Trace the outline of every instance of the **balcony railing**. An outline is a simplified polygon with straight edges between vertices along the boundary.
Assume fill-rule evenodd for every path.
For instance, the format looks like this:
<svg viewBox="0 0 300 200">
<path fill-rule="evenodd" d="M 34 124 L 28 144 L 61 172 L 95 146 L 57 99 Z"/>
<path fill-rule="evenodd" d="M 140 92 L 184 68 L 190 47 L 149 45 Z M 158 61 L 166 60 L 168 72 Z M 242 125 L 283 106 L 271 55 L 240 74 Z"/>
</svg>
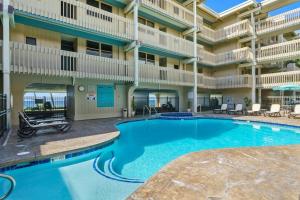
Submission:
<svg viewBox="0 0 300 200">
<path fill-rule="evenodd" d="M 257 87 L 262 88 L 272 88 L 272 87 L 284 85 L 289 84 L 300 84 L 300 70 L 296 71 L 282 72 L 277 73 L 265 74 L 258 76 L 257 77 Z"/>
<path fill-rule="evenodd" d="M 300 39 L 296 39 L 298 40 L 287 41 L 289 42 L 284 42 L 273 45 L 265 46 L 258 50 L 257 61 L 260 63 L 268 62 L 273 61 L 271 62 L 279 61 L 283 61 L 298 58 L 300 55 Z"/>
<path fill-rule="evenodd" d="M 193 84 L 193 72 L 186 71 L 167 67 L 161 67 L 156 65 L 150 64 L 144 64 L 140 63 L 139 65 L 140 73 L 140 82 L 151 83 L 171 84 L 173 85 L 192 86 Z"/>
<path fill-rule="evenodd" d="M 182 38 L 178 37 L 172 35 L 158 30 L 141 24 L 139 24 L 139 38 L 142 42 L 144 44 L 161 48 L 166 50 L 176 52 L 174 53 L 179 53 L 186 56 L 193 56 L 193 44 L 192 42 Z"/>
<path fill-rule="evenodd" d="M 250 48 L 246 47 L 245 48 L 237 49 L 223 53 L 215 54 L 207 51 L 199 45 L 198 50 L 198 62 L 201 63 L 214 66 L 218 66 L 221 65 L 234 63 L 246 61 L 251 61 L 253 58 L 253 56 Z"/>
<path fill-rule="evenodd" d="M 193 26 L 193 18 L 194 20 L 193 12 L 184 7 L 172 0 L 140 0 L 141 5 L 150 8 L 159 12 L 163 15 L 166 15 L 172 18 L 182 22 L 190 26 Z M 199 16 L 197 18 L 197 23 L 198 27 L 201 27 L 203 23 L 203 19 Z"/>
<path fill-rule="evenodd" d="M 298 8 L 272 17 L 270 17 L 262 21 L 256 23 L 256 28 L 257 34 L 263 34 L 271 32 L 276 31 L 283 29 L 286 29 L 293 26 L 298 25 L 300 26 L 300 8 Z"/>
<path fill-rule="evenodd" d="M 51 0 L 46 1 L 34 0 L 10 0 L 12 6 L 18 11 L 29 14 L 48 18 L 63 23 L 77 26 L 94 31 L 101 32 L 105 34 L 111 35 L 115 37 L 119 37 L 126 40 L 126 39 L 130 40 L 133 39 L 133 24 L 132 20 L 122 17 L 88 5 L 79 1 L 73 0 Z"/>
<path fill-rule="evenodd" d="M 251 33 L 251 28 L 250 21 L 248 20 L 243 20 L 243 21 L 227 26 L 226 27 L 215 30 L 212 29 L 206 26 L 202 26 L 202 30 L 199 35 L 201 37 L 212 42 L 219 42 L 228 39 L 230 39 L 242 36 Z"/>
<path fill-rule="evenodd" d="M 236 88 L 250 88 L 251 86 L 252 80 L 251 75 L 237 75 L 233 76 L 215 77 L 211 77 L 205 76 L 202 74 L 198 74 L 198 87 L 212 89 L 217 89 Z"/>
<path fill-rule="evenodd" d="M 84 78 L 97 78 L 105 80 L 126 81 L 133 81 L 133 63 L 129 61 L 120 60 L 84 54 L 85 53 L 70 52 L 52 48 L 38 46 L 34 46 L 21 43 L 11 42 L 10 46 L 11 50 L 11 71 L 13 72 L 27 74 L 47 75 Z M 0 45 L 2 52 L 2 42 L 1 40 Z"/>
</svg>

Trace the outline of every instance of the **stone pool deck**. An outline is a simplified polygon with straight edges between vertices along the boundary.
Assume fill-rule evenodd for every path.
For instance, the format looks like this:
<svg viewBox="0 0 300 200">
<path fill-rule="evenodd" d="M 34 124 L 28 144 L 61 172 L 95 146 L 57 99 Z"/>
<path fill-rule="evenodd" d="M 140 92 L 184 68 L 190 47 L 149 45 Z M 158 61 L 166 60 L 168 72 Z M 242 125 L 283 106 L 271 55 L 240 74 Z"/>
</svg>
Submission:
<svg viewBox="0 0 300 200">
<path fill-rule="evenodd" d="M 0 146 L 0 168 L 11 165 L 21 162 L 25 162 L 34 160 L 41 159 L 48 157 L 52 157 L 56 155 L 63 154 L 74 151 L 103 144 L 103 145 L 113 140 L 119 136 L 119 132 L 114 125 L 123 119 L 117 118 L 111 118 L 109 119 L 78 121 L 73 122 L 72 128 L 69 132 L 65 133 L 57 133 L 53 132 L 41 133 L 36 135 L 31 138 L 21 139 L 17 134 L 17 127 L 14 127 L 11 133 L 5 146 Z M 23 155 L 17 155 L 21 153 Z"/>
<path fill-rule="evenodd" d="M 258 148 L 230 149 L 215 150 L 199 152 L 190 154 L 177 159 L 166 166 L 157 174 L 148 181 L 133 194 L 128 198 L 133 200 L 148 199 L 184 199 L 192 200 L 197 199 L 219 200 L 228 199 L 292 199 L 299 200 L 300 192 L 300 145 L 289 146 Z M 71 130 L 67 134 L 53 133 L 43 133 L 28 139 L 22 139 L 17 136 L 15 127 L 12 132 L 5 146 L 0 146 L 0 167 L 8 166 L 16 163 L 30 161 L 72 152 L 81 149 L 105 144 L 113 140 L 119 136 L 119 133 L 115 126 L 116 123 L 124 121 L 120 118 L 79 121 L 74 122 Z M 212 117 L 265 122 L 300 126 L 300 119 L 289 119 L 285 117 L 277 117 L 273 118 L 260 116 L 234 116 L 230 115 L 205 113 L 197 116 L 202 117 Z M 17 154 L 27 152 L 27 154 L 19 155 Z M 142 118 L 136 118 L 130 120 L 140 119 Z"/>
<path fill-rule="evenodd" d="M 166 166 L 157 174 L 149 180 L 127 199 L 129 200 L 140 200 L 144 199 L 159 200 L 228 200 L 236 199 L 243 200 L 299 200 L 300 196 L 300 144 L 293 146 L 272 147 L 256 148 L 226 149 L 197 152 L 186 155 L 172 162 Z"/>
</svg>

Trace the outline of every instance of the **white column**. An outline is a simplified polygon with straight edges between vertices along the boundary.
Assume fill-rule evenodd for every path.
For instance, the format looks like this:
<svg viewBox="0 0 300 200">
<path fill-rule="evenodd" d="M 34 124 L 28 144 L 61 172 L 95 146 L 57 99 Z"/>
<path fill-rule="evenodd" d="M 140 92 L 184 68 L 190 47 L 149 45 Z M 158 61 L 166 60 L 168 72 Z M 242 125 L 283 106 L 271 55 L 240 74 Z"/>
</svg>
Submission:
<svg viewBox="0 0 300 200">
<path fill-rule="evenodd" d="M 194 79 L 193 96 L 193 112 L 196 113 L 197 113 L 197 104 L 198 106 L 197 99 L 197 76 L 198 72 L 197 67 L 197 1 L 195 0 L 193 1 L 193 5 L 194 23 L 193 41 L 194 47 L 193 45 L 194 49 L 193 54 L 194 60 L 193 65 Z"/>
<path fill-rule="evenodd" d="M 252 93 L 251 98 L 252 96 L 252 103 L 256 103 L 256 46 L 255 48 L 256 41 L 256 37 L 255 22 L 254 13 L 251 13 L 251 22 L 253 33 L 253 35 L 251 41 L 251 47 L 253 55 L 252 70 Z"/>
<path fill-rule="evenodd" d="M 133 9 L 134 9 L 133 12 L 134 21 L 133 19 L 134 25 L 134 39 L 135 43 L 134 52 L 134 85 L 137 86 L 138 86 L 139 82 L 139 76 L 138 55 L 139 51 L 138 40 L 139 36 L 138 38 L 138 3 L 136 0 L 136 2 Z"/>
<path fill-rule="evenodd" d="M 3 93 L 7 95 L 7 100 L 6 104 L 7 110 L 7 126 L 10 130 L 11 126 L 11 97 L 10 78 L 10 47 L 9 43 L 10 39 L 9 16 L 8 10 L 9 0 L 3 0 L 3 17 L 2 21 L 3 25 L 3 48 L 2 52 L 3 60 Z"/>
</svg>

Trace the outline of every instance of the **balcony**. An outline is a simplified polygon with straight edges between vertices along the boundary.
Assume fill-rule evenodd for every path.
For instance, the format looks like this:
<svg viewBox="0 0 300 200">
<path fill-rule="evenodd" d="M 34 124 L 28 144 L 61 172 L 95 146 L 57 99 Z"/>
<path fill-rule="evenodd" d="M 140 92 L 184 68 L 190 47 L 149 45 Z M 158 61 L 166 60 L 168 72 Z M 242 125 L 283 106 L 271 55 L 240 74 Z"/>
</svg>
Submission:
<svg viewBox="0 0 300 200">
<path fill-rule="evenodd" d="M 120 60 L 89 55 L 82 53 L 64 51 L 57 49 L 38 46 L 27 45 L 22 43 L 10 42 L 11 54 L 11 71 L 16 73 L 42 75 L 47 75 L 65 77 L 90 78 L 118 81 L 133 81 L 133 63 L 129 61 Z M 2 52 L 2 40 L 0 44 Z"/>
<path fill-rule="evenodd" d="M 243 62 L 250 62 L 253 58 L 253 56 L 250 48 L 248 47 L 237 49 L 230 51 L 222 53 L 216 54 L 206 51 L 203 47 L 199 46 L 198 47 L 198 61 L 199 63 L 211 66 L 217 66 L 231 64 Z"/>
<path fill-rule="evenodd" d="M 188 86 L 193 86 L 193 80 L 194 80 L 193 76 L 193 72 L 175 69 L 167 67 L 161 67 L 157 65 L 149 64 L 144 64 L 140 63 L 139 66 L 139 70 L 140 82 L 147 83 L 151 83 L 158 84 L 156 83 L 173 85 Z"/>
<path fill-rule="evenodd" d="M 51 0 L 46 1 L 34 0 L 11 0 L 11 5 L 16 9 L 15 14 L 16 21 L 22 23 L 43 28 L 47 28 L 51 30 L 60 31 L 69 34 L 69 33 L 76 34 L 91 34 L 108 38 L 115 40 L 127 41 L 133 39 L 133 24 L 132 20 L 119 16 L 74 0 Z"/>
<path fill-rule="evenodd" d="M 270 17 L 262 21 L 256 23 L 256 31 L 258 35 L 261 35 L 269 33 L 287 32 L 295 30 L 300 28 L 300 8 L 298 8 L 272 17 Z"/>
<path fill-rule="evenodd" d="M 275 73 L 265 74 L 258 76 L 257 77 L 257 87 L 260 88 L 266 89 L 270 88 L 270 89 L 274 87 L 289 84 L 300 84 L 300 70 L 296 71 L 283 72 Z"/>
<path fill-rule="evenodd" d="M 257 58 L 258 63 L 276 62 L 279 61 L 285 61 L 294 59 L 299 58 L 300 54 L 300 39 L 296 39 L 298 40 L 287 41 L 289 42 L 284 42 L 273 45 L 271 45 L 263 47 L 259 50 L 258 49 Z"/>
<path fill-rule="evenodd" d="M 172 54 L 181 56 L 186 57 L 192 57 L 193 55 L 193 42 L 187 40 L 182 38 L 178 37 L 172 35 L 158 30 L 141 24 L 139 24 L 139 38 L 142 42 L 142 46 L 151 47 L 149 48 L 159 49 L 162 51 L 167 52 L 165 51 L 172 53 Z"/>
<path fill-rule="evenodd" d="M 193 25 L 194 19 L 193 12 L 184 7 L 172 0 L 140 0 L 140 3 L 142 12 L 148 13 L 149 14 L 155 17 L 158 13 L 160 15 L 159 19 L 162 20 L 162 16 L 170 19 L 167 21 L 173 21 L 173 23 L 172 24 L 177 26 L 178 27 L 185 29 L 188 27 L 192 27 Z M 203 21 L 202 17 L 198 16 L 197 17 L 197 27 L 201 27 L 203 23 Z M 144 11 L 143 8 L 148 9 Z M 149 13 L 150 12 L 148 10 L 153 11 Z"/>
<path fill-rule="evenodd" d="M 206 26 L 202 26 L 201 32 L 197 35 L 201 38 L 209 42 L 210 43 L 215 43 L 240 37 L 247 35 L 250 35 L 252 30 L 251 28 L 250 21 L 248 20 L 243 20 L 243 21 L 230 25 L 220 29 L 214 30 Z"/>
<path fill-rule="evenodd" d="M 238 88 L 251 88 L 252 84 L 252 80 L 251 75 L 238 75 L 234 76 L 214 77 L 210 77 L 199 74 L 198 77 L 198 86 L 202 88 L 215 89 L 219 89 Z"/>
</svg>

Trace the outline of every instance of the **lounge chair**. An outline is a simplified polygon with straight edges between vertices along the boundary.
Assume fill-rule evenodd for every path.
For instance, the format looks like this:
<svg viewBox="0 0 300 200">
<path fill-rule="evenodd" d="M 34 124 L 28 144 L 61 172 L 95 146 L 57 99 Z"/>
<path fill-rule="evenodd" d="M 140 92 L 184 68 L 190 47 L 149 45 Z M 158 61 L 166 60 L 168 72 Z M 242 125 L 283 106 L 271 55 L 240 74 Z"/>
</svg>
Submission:
<svg viewBox="0 0 300 200">
<path fill-rule="evenodd" d="M 215 109 L 214 108 L 213 113 L 221 113 L 225 112 L 226 114 L 227 110 L 227 106 L 228 108 L 227 104 L 222 104 L 220 109 Z"/>
<path fill-rule="evenodd" d="M 243 114 L 243 104 L 237 104 L 234 110 L 230 110 L 229 109 L 228 114 L 239 114 L 237 113 Z"/>
<path fill-rule="evenodd" d="M 30 121 L 26 118 L 22 112 L 19 112 L 19 127 L 18 134 L 19 136 L 24 138 L 28 138 L 34 135 L 38 130 L 45 129 L 55 129 L 58 131 L 66 133 L 71 127 L 71 123 L 65 120 L 56 121 L 52 121 L 48 120 L 43 122 L 41 120 L 39 123 L 31 121 Z"/>
<path fill-rule="evenodd" d="M 290 118 L 297 118 L 295 117 L 300 116 L 300 104 L 296 104 L 298 105 L 295 105 L 294 110 L 294 112 L 292 112 L 287 116 Z"/>
<path fill-rule="evenodd" d="M 64 121 L 67 119 L 63 118 L 56 118 L 40 119 L 33 119 L 28 116 L 25 112 L 22 112 L 22 113 L 27 120 L 31 123 L 34 124 L 43 123 L 57 121 Z"/>
<path fill-rule="evenodd" d="M 261 109 L 261 104 L 253 104 L 252 106 L 252 110 L 247 111 L 247 114 L 258 115 L 260 113 Z"/>
<path fill-rule="evenodd" d="M 281 116 L 280 111 L 280 105 L 278 104 L 272 104 L 270 110 L 271 111 L 266 111 L 264 114 L 264 116 L 274 116 L 272 117 L 278 116 L 280 117 Z"/>
</svg>

